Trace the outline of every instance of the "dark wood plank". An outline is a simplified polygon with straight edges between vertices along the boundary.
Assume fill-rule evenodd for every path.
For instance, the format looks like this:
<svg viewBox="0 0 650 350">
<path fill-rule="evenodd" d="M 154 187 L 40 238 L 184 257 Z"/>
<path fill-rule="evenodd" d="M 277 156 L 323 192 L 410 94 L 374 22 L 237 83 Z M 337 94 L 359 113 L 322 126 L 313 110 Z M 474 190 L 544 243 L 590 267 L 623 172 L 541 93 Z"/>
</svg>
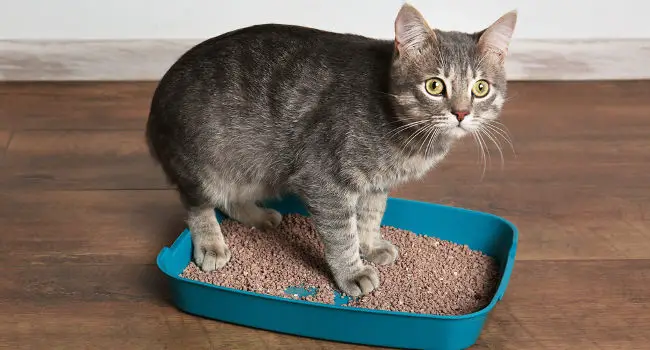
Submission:
<svg viewBox="0 0 650 350">
<path fill-rule="evenodd" d="M 169 188 L 161 170 L 152 160 L 147 149 L 143 131 L 25 131 L 15 132 L 6 154 L 5 170 L 0 176 L 0 186 L 7 188 L 62 189 L 150 189 Z"/>
<path fill-rule="evenodd" d="M 23 129 L 143 129 L 149 110 L 149 106 L 156 82 L 4 82 L 0 86 L 0 128 Z"/>
<path fill-rule="evenodd" d="M 56 191 L 0 191 L 0 220 L 3 231 L 12 233 L 4 235 L 0 249 L 0 265 L 6 266 L 29 265 L 59 265 L 137 263 L 153 263 L 161 247 L 170 245 L 185 227 L 185 214 L 174 191 L 80 191 L 76 192 Z"/>
<path fill-rule="evenodd" d="M 8 130 L 0 130 L 0 164 L 2 164 L 9 141 L 11 136 L 11 132 Z"/>
<path fill-rule="evenodd" d="M 323 348 L 352 349 L 356 347 L 289 336 L 224 324 L 183 314 L 168 304 L 163 279 L 155 267 L 150 265 L 75 265 L 69 264 L 0 268 L 0 272 L 5 277 L 0 283 L 0 294 L 7 303 L 4 311 L 0 316 L 0 338 L 14 342 L 2 345 L 30 344 L 35 347 L 45 344 L 65 344 L 66 348 L 78 348 L 91 341 L 103 348 L 116 348 L 122 344 L 133 348 L 175 346 L 182 343 L 203 347 L 208 343 L 217 348 L 257 348 L 278 349 Z M 650 294 L 646 291 L 650 280 L 650 260 L 611 260 L 607 261 L 518 261 L 506 296 L 490 317 L 477 348 L 493 349 L 571 349 L 580 347 L 610 349 L 641 349 L 650 339 Z M 46 330 L 35 337 L 36 330 Z"/>
<path fill-rule="evenodd" d="M 648 120 L 644 116 L 650 108 L 650 80 L 636 81 L 567 82 L 519 82 L 511 85 L 509 89 L 509 97 L 504 109 L 503 121 L 518 140 L 532 137 L 545 139 L 554 138 L 570 140 L 583 139 L 610 132 L 612 137 L 616 137 L 618 132 L 629 134 L 643 135 L 648 126 Z"/>
</svg>

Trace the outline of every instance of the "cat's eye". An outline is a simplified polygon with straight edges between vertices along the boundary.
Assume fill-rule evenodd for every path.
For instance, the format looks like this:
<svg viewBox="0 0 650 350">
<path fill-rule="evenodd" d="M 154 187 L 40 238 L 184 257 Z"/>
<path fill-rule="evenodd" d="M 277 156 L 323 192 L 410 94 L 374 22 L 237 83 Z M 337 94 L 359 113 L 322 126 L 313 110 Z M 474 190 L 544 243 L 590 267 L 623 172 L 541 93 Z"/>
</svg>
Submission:
<svg viewBox="0 0 650 350">
<path fill-rule="evenodd" d="M 473 95 L 480 98 L 480 97 L 484 97 L 488 94 L 489 90 L 489 85 L 487 81 L 483 80 L 479 80 L 473 84 L 472 91 Z"/>
<path fill-rule="evenodd" d="M 427 92 L 431 95 L 437 96 L 441 96 L 443 93 L 445 89 L 445 87 L 444 83 L 441 79 L 437 78 L 430 78 L 432 79 L 428 79 L 425 83 L 425 88 Z"/>
</svg>

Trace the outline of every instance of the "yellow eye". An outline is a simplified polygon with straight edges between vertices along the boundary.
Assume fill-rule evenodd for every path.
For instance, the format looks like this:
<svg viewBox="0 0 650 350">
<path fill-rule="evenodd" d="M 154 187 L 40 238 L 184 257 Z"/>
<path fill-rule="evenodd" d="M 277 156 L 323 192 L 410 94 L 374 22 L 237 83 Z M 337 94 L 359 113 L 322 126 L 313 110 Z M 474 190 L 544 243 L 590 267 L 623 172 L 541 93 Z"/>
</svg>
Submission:
<svg viewBox="0 0 650 350">
<path fill-rule="evenodd" d="M 487 95 L 489 91 L 489 85 L 487 81 L 483 80 L 477 80 L 479 81 L 475 82 L 472 88 L 472 93 L 477 97 L 483 97 Z"/>
<path fill-rule="evenodd" d="M 442 95 L 445 89 L 444 83 L 441 79 L 437 78 L 431 78 L 425 82 L 425 88 L 427 92 L 428 93 L 435 96 L 439 96 Z"/>
</svg>

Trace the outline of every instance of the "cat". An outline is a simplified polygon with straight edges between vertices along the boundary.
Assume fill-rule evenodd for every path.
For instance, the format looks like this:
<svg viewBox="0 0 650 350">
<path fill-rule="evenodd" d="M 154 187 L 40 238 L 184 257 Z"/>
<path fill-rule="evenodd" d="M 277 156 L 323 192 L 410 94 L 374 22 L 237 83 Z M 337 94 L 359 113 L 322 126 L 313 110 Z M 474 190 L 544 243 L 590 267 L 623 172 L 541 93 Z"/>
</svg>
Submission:
<svg viewBox="0 0 650 350">
<path fill-rule="evenodd" d="M 517 18 L 516 11 L 508 12 L 486 29 L 475 33 L 445 31 L 431 28 L 417 9 L 405 3 L 400 9 L 394 22 L 395 39 L 384 40 L 290 25 L 266 24 L 235 30 L 199 43 L 181 56 L 162 77 L 153 95 L 146 130 L 146 137 L 152 156 L 161 166 L 168 179 L 177 189 L 187 213 L 187 224 L 191 232 L 194 262 L 205 271 L 219 269 L 229 262 L 231 254 L 215 216 L 215 208 L 243 224 L 266 230 L 277 227 L 282 219 L 281 213 L 259 205 L 264 200 L 288 194 L 298 195 L 304 203 L 325 246 L 325 257 L 335 284 L 344 294 L 355 297 L 368 294 L 380 286 L 378 269 L 364 260 L 380 265 L 392 264 L 398 256 L 398 247 L 381 237 L 379 230 L 389 191 L 396 186 L 421 177 L 443 159 L 456 141 L 485 127 L 498 118 L 505 100 L 507 86 L 504 63 Z"/>
</svg>

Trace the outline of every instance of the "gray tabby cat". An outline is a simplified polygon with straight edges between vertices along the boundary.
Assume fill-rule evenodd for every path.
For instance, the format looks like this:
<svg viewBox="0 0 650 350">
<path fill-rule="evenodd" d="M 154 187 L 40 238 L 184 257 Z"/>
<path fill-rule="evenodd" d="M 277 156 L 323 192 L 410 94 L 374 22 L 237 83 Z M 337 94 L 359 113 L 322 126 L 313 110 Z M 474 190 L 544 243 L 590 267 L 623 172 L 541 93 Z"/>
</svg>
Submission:
<svg viewBox="0 0 650 350">
<path fill-rule="evenodd" d="M 208 40 L 189 50 L 165 74 L 154 93 L 147 128 L 147 136 L 152 156 L 157 159 L 170 181 L 177 187 L 188 214 L 187 222 L 192 234 L 194 261 L 205 271 L 220 269 L 230 260 L 231 254 L 214 214 L 215 207 L 241 223 L 263 229 L 275 228 L 282 220 L 279 212 L 259 206 L 262 200 L 288 193 L 299 195 L 307 206 L 325 246 L 325 256 L 335 282 L 342 292 L 352 296 L 365 295 L 380 286 L 378 270 L 361 259 L 378 264 L 391 264 L 398 257 L 398 248 L 382 238 L 379 230 L 389 190 L 397 185 L 420 177 L 444 158 L 455 141 L 480 129 L 498 117 L 506 96 L 504 61 L 516 21 L 516 12 L 507 13 L 487 29 L 471 34 L 431 29 L 418 11 L 409 5 L 403 5 L 395 21 L 395 40 L 378 40 L 355 35 L 341 34 L 294 26 L 267 24 L 240 29 Z"/>
</svg>

